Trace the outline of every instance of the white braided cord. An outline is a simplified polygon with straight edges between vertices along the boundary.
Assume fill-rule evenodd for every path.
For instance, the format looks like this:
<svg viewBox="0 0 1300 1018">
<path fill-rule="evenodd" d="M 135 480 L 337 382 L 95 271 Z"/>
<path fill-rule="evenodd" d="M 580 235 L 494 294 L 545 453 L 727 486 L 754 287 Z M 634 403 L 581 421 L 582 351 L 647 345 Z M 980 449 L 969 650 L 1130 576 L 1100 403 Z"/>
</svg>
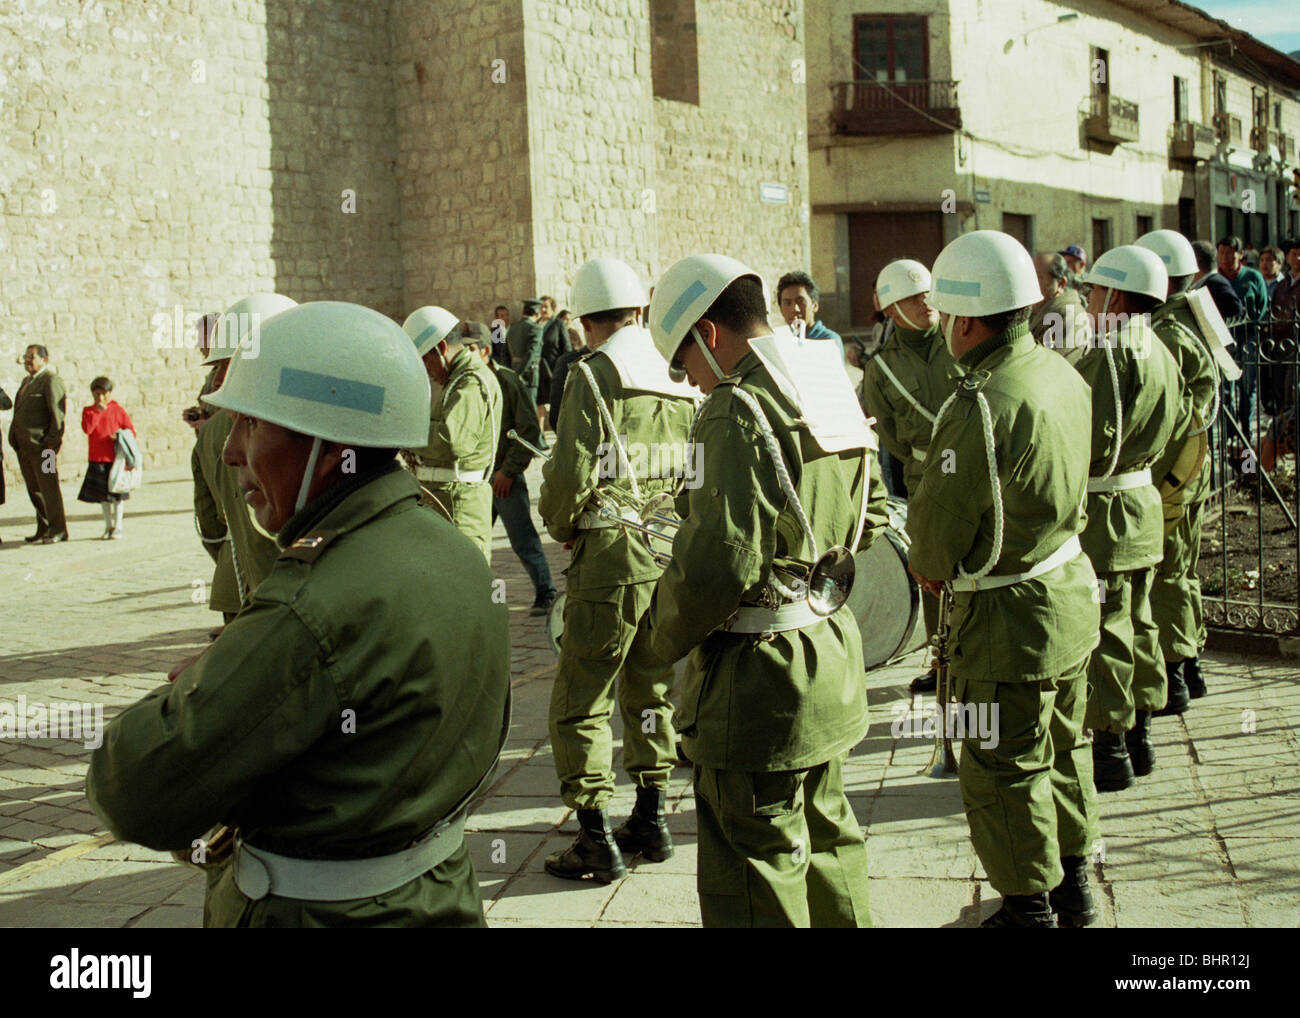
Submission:
<svg viewBox="0 0 1300 1018">
<path fill-rule="evenodd" d="M 1109 336 L 1102 338 L 1102 345 L 1104 349 L 1114 394 L 1116 423 L 1115 446 L 1106 473 L 1102 475 L 1102 479 L 1110 478 L 1117 467 L 1122 445 L 1123 433 L 1123 409 L 1117 369 Z"/>
<path fill-rule="evenodd" d="M 964 579 L 980 579 L 987 575 L 1000 559 L 1004 534 L 1004 517 L 1002 496 L 995 458 L 991 410 L 983 393 L 977 392 L 976 397 L 980 412 L 993 503 L 994 523 L 993 543 L 988 559 L 979 570 L 967 573 L 960 561 L 956 564 L 958 577 Z M 932 432 L 932 439 L 950 406 L 958 396 L 958 391 L 954 391 L 945 401 L 937 414 Z"/>
<path fill-rule="evenodd" d="M 620 465 L 629 478 L 633 497 L 640 499 L 640 490 L 627 453 L 621 442 L 611 415 L 602 397 L 601 391 L 592 371 L 584 360 L 577 360 L 577 365 L 592 389 L 601 418 L 610 435 L 619 457 Z"/>
</svg>

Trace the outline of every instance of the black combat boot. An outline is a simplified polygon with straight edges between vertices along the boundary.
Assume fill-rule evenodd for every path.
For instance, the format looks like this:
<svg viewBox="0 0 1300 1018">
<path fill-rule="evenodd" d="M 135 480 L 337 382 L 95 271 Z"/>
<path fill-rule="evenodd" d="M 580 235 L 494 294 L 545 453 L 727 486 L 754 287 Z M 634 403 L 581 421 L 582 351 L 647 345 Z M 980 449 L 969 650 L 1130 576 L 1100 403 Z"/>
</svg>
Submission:
<svg viewBox="0 0 1300 1018">
<path fill-rule="evenodd" d="M 629 857 L 639 854 L 651 862 L 663 862 L 673 855 L 673 845 L 666 821 L 665 808 L 666 794 L 663 789 L 637 787 L 636 804 L 626 823 L 613 833 L 619 849 Z"/>
<path fill-rule="evenodd" d="M 1139 777 L 1149 775 L 1154 770 L 1155 756 L 1150 736 L 1151 712 L 1138 709 L 1136 713 L 1135 726 L 1125 733 L 1124 739 L 1134 775 Z"/>
<path fill-rule="evenodd" d="M 1177 715 L 1183 713 L 1188 709 L 1190 698 L 1188 687 L 1183 675 L 1183 665 L 1187 659 L 1182 659 L 1172 662 L 1166 661 L 1167 684 L 1168 692 L 1166 707 L 1151 713 L 1159 717 Z"/>
<path fill-rule="evenodd" d="M 1123 737 L 1113 733 L 1094 729 L 1092 747 L 1095 788 L 1100 792 L 1107 791 L 1117 791 L 1129 788 L 1134 782 L 1134 772 Z"/>
<path fill-rule="evenodd" d="M 909 686 L 910 693 L 932 693 L 936 691 L 937 687 L 937 674 L 934 669 L 930 669 L 927 673 L 912 680 Z"/>
<path fill-rule="evenodd" d="M 563 851 L 549 855 L 545 861 L 545 870 L 550 874 L 567 879 L 580 880 L 590 876 L 600 883 L 607 884 L 626 875 L 627 869 L 618 846 L 610 829 L 608 814 L 605 810 L 578 809 L 580 833 L 571 846 Z"/>
<path fill-rule="evenodd" d="M 981 928 L 1058 928 L 1057 919 L 1050 906 L 1047 891 L 1031 895 L 1004 895 L 1002 908 L 981 923 Z"/>
<path fill-rule="evenodd" d="M 1199 661 L 1197 657 L 1187 658 L 1183 663 L 1182 671 L 1190 699 L 1197 699 L 1206 696 L 1206 685 L 1200 671 Z"/>
<path fill-rule="evenodd" d="M 1064 874 L 1062 882 L 1049 893 L 1050 908 L 1056 913 L 1060 927 L 1079 928 L 1087 926 L 1096 921 L 1097 913 L 1089 887 L 1087 859 L 1079 856 L 1061 857 Z"/>
</svg>

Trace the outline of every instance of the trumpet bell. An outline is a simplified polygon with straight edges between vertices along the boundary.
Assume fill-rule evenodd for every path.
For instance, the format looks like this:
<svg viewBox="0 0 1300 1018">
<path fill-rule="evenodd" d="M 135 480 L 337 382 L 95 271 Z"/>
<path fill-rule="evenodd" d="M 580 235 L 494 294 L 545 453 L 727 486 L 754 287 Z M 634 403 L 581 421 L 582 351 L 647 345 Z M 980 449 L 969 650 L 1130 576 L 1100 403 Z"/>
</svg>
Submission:
<svg viewBox="0 0 1300 1018">
<path fill-rule="evenodd" d="M 845 604 L 853 587 L 856 569 L 852 554 L 845 547 L 837 545 L 831 548 L 816 561 L 809 577 L 807 600 L 813 611 L 820 616 L 829 616 Z"/>
</svg>

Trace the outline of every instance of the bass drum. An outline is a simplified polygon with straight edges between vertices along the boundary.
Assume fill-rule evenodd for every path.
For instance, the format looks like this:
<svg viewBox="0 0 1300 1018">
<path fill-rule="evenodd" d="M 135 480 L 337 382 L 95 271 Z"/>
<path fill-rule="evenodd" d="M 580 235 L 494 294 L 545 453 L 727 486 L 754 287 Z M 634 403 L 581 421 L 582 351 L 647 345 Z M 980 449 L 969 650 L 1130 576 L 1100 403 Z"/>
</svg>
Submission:
<svg viewBox="0 0 1300 1018">
<path fill-rule="evenodd" d="M 907 550 L 910 543 L 906 530 L 907 507 L 904 501 L 890 497 L 888 501 L 889 526 L 870 548 L 855 555 L 855 579 L 847 603 L 860 628 L 865 668 L 870 670 L 926 646 L 926 635 L 920 600 L 922 592 L 909 571 Z"/>
</svg>

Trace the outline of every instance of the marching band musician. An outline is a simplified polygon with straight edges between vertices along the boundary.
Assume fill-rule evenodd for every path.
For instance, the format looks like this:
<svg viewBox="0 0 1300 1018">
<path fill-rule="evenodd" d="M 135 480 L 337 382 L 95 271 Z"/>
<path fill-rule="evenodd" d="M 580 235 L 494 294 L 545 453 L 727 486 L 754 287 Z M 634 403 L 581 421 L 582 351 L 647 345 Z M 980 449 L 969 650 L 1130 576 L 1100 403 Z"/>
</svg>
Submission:
<svg viewBox="0 0 1300 1018">
<path fill-rule="evenodd" d="M 922 263 L 907 258 L 889 262 L 877 277 L 876 294 L 881 310 L 894 325 L 891 335 L 864 368 L 860 400 L 867 416 L 874 417 L 880 440 L 891 455 L 903 463 L 904 483 L 909 496 L 919 488 L 936 413 L 954 389 L 953 362 L 938 325 L 938 313 L 926 303 L 931 286 L 931 273 Z M 927 639 L 934 636 L 937 620 L 939 599 L 923 591 L 922 606 Z M 934 668 L 911 682 L 910 690 L 915 693 L 936 691 L 936 674 Z"/>
<path fill-rule="evenodd" d="M 1158 627 L 1168 686 L 1168 700 L 1156 716 L 1179 715 L 1187 710 L 1190 699 L 1204 696 L 1206 690 L 1199 666 L 1199 654 L 1206 641 L 1197 564 L 1200 550 L 1202 505 L 1210 494 L 1212 459 L 1206 455 L 1200 470 L 1182 489 L 1166 496 L 1182 504 L 1177 524 L 1165 537 L 1162 561 L 1156 572 L 1150 598 L 1153 619 Z M 1175 358 L 1184 390 L 1189 393 L 1201 422 L 1176 433 L 1165 456 L 1156 465 L 1157 484 L 1165 477 L 1186 440 L 1218 419 L 1220 380 L 1211 350 L 1188 304 L 1187 290 L 1197 270 L 1196 256 L 1189 241 L 1175 230 L 1156 230 L 1137 239 L 1136 244 L 1159 255 L 1169 276 L 1168 297 L 1152 314 L 1151 327 Z"/>
<path fill-rule="evenodd" d="M 1107 251 L 1089 269 L 1084 281 L 1091 289 L 1086 299 L 1095 341 L 1074 364 L 1092 392 L 1091 472 L 1088 480 L 1087 525 L 1080 539 L 1097 575 L 1101 612 L 1100 642 L 1090 658 L 1085 726 L 1093 731 L 1093 778 L 1098 791 L 1120 791 L 1155 768 L 1149 718 L 1166 703 L 1166 677 L 1149 599 L 1154 570 L 1163 554 L 1163 512 L 1151 469 L 1177 431 L 1185 430 L 1191 417 L 1190 395 L 1184 397 L 1176 363 L 1148 326 L 1148 313 L 1164 300 L 1168 277 L 1159 257 L 1145 249 L 1127 244 Z"/>
<path fill-rule="evenodd" d="M 558 877 L 609 882 L 627 873 L 623 855 L 641 854 L 650 861 L 664 861 L 673 851 L 665 814 L 667 788 L 676 757 L 668 691 L 672 683 L 672 665 L 632 661 L 627 654 L 661 568 L 640 535 L 598 514 L 599 508 L 626 510 L 619 503 L 676 488 L 676 476 L 642 477 L 630 457 L 639 451 L 676 449 L 683 464 L 695 405 L 692 389 L 669 379 L 668 368 L 640 323 L 646 288 L 628 264 L 603 257 L 583 264 L 574 278 L 570 307 L 585 329 L 589 351 L 570 366 L 557 426 L 553 457 L 545 463 L 538 510 L 550 533 L 559 542 L 573 542 L 572 561 L 567 571 L 563 635 L 550 708 L 549 726 L 563 802 L 577 811 L 580 831 L 572 846 L 545 859 L 546 871 Z M 616 681 L 618 702 L 624 721 L 624 766 L 636 786 L 636 805 L 629 821 L 612 833 L 607 810 L 614 788 L 611 719 Z"/>
<path fill-rule="evenodd" d="M 969 735 L 961 741 L 960 784 L 974 848 L 1004 905 L 983 926 L 1057 927 L 1056 909 L 1083 916 L 1093 909 L 1085 868 L 1098 828 L 1090 746 L 1083 734 L 1088 660 L 1099 639 L 1096 576 L 1080 545 L 1090 453 L 1078 435 L 1079 422 L 1091 419 L 1089 388 L 1065 359 L 1035 343 L 1027 328 L 1031 307 L 1042 298 L 1031 257 L 1019 243 L 1004 233 L 982 230 L 963 235 L 945 247 L 934 264 L 931 304 L 939 313 L 946 344 L 965 374 L 938 416 L 921 484 L 909 503 L 910 564 L 919 581 L 935 590 L 942 581 L 952 582 L 950 669 L 955 702 L 998 717 L 996 746 Z"/>
<path fill-rule="evenodd" d="M 177 670 L 174 684 L 155 690 L 114 718 L 90 761 L 88 800 L 115 836 L 158 849 L 204 851 L 201 835 L 219 821 L 238 831 L 234 855 L 218 864 L 205 896 L 207 926 L 485 926 L 478 883 L 462 833 L 466 808 L 490 776 L 508 730 L 510 641 L 507 608 L 493 602 L 491 575 L 473 544 L 439 517 L 417 506 L 417 484 L 394 460 L 427 432 L 430 385 L 408 337 L 385 315 L 353 304 L 321 302 L 292 307 L 264 323 L 258 356 L 237 356 L 223 385 L 206 400 L 235 416 L 223 459 L 235 469 L 260 526 L 275 535 L 282 552 L 246 607 L 200 658 Z"/>
<path fill-rule="evenodd" d="M 503 402 L 499 384 L 480 357 L 464 344 L 463 336 L 454 329 L 459 319 L 441 307 L 427 306 L 415 310 L 402 325 L 424 363 L 431 381 L 441 387 L 440 395 L 433 400 L 427 445 L 414 451 L 416 480 L 428 487 L 436 499 L 422 498 L 422 504 L 430 505 L 478 545 L 491 565 L 492 491 L 490 479 L 497 449 Z"/>
<path fill-rule="evenodd" d="M 775 577 L 778 556 L 813 558 L 833 546 L 866 547 L 887 523 L 884 486 L 871 468 L 877 446 L 840 366 L 821 357 L 822 344 L 809 342 L 784 364 L 789 375 L 772 366 L 776 338 L 766 324 L 768 302 L 762 280 L 734 258 L 701 254 L 678 261 L 660 279 L 651 302 L 650 323 L 657 349 L 709 397 L 697 416 L 694 444 L 703 451 L 701 483 L 677 499 L 684 518 L 673 544 L 672 557 L 639 628 L 631 657 L 673 663 L 690 653 L 678 721 L 692 762 L 699 826 L 697 882 L 704 926 L 869 926 L 867 857 L 864 839 L 843 790 L 842 761 L 868 725 L 860 634 L 855 619 L 844 610 L 825 616 L 812 608 L 805 589 Z M 844 388 L 839 405 L 831 399 L 834 384 Z"/>
</svg>

